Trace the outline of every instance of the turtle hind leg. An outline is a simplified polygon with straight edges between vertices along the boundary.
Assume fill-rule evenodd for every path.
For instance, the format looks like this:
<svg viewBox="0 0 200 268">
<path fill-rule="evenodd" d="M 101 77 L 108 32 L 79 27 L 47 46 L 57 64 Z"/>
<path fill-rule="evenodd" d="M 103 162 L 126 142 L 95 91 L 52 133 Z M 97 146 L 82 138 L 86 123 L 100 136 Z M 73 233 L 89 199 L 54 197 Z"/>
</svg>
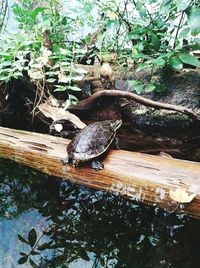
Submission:
<svg viewBox="0 0 200 268">
<path fill-rule="evenodd" d="M 104 168 L 104 164 L 98 160 L 93 160 L 91 164 L 91 167 L 96 170 L 102 170 Z"/>
<path fill-rule="evenodd" d="M 119 139 L 116 137 L 115 137 L 111 145 L 112 150 L 113 149 L 120 150 L 119 143 Z"/>
</svg>

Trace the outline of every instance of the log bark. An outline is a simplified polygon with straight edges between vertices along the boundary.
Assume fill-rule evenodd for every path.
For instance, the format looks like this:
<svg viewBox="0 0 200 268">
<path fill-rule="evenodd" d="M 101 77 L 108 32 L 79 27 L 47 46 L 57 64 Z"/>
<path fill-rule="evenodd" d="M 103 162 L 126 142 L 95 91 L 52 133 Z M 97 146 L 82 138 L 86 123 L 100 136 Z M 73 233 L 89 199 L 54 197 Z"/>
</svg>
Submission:
<svg viewBox="0 0 200 268">
<path fill-rule="evenodd" d="M 0 157 L 6 158 L 31 167 L 48 174 L 63 178 L 90 187 L 115 193 L 134 200 L 143 202 L 166 209 L 171 211 L 182 212 L 194 217 L 200 218 L 200 164 L 195 162 L 162 157 L 120 150 L 110 150 L 103 160 L 105 168 L 100 171 L 93 170 L 87 162 L 75 168 L 69 165 L 63 165 L 60 160 L 66 157 L 66 147 L 70 140 L 42 134 L 33 133 L 19 130 L 9 129 L 0 127 Z M 196 194 L 196 197 L 190 203 L 184 204 L 178 204 L 170 198 L 169 193 L 170 189 L 173 190 L 185 186 L 188 191 Z"/>
</svg>

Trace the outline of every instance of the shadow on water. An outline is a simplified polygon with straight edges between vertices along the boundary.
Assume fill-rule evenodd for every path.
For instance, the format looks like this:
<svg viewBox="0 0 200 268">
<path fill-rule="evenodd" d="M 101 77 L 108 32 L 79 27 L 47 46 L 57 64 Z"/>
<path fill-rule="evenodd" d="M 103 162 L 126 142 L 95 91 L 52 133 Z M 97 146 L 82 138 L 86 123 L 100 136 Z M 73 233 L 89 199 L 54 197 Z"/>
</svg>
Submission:
<svg viewBox="0 0 200 268">
<path fill-rule="evenodd" d="M 200 221 L 190 219 L 183 215 L 177 215 L 144 205 L 132 202 L 104 192 L 93 190 L 51 177 L 8 161 L 0 160 L 0 267 L 4 268 L 19 267 L 62 268 L 66 267 L 73 268 L 112 268 L 163 268 L 194 268 L 199 267 L 200 259 L 199 249 L 200 245 Z"/>
</svg>

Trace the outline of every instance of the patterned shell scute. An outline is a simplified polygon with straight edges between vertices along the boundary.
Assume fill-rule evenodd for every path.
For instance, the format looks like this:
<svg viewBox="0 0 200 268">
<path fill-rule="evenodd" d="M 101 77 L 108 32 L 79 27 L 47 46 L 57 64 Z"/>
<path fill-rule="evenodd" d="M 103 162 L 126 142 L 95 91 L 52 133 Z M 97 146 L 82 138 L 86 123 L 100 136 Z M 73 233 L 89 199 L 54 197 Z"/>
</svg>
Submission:
<svg viewBox="0 0 200 268">
<path fill-rule="evenodd" d="M 88 160 L 96 157 L 106 151 L 108 147 L 109 147 L 115 136 L 116 132 L 116 130 L 111 123 L 113 121 L 105 120 L 107 121 L 97 122 L 87 126 L 78 133 L 75 137 L 70 143 L 67 148 L 67 152 L 68 152 L 70 158 L 82 161 Z"/>
</svg>

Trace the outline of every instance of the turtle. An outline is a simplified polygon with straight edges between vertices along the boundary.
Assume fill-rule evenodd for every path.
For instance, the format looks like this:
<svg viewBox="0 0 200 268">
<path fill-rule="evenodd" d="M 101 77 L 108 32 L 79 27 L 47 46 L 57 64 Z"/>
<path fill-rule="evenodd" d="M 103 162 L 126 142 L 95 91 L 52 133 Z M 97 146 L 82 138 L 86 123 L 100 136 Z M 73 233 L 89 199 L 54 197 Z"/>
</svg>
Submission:
<svg viewBox="0 0 200 268">
<path fill-rule="evenodd" d="M 96 160 L 98 156 L 102 155 L 109 147 L 113 141 L 116 135 L 116 130 L 122 125 L 122 120 L 104 120 L 106 121 L 101 121 L 90 124 L 83 128 L 72 140 L 68 145 L 67 148 L 68 157 L 61 161 L 65 164 L 71 162 L 74 167 L 78 166 L 79 162 L 83 162 L 93 160 L 91 165 L 93 169 L 98 170 L 103 169 L 104 165 L 100 161 Z"/>
</svg>

